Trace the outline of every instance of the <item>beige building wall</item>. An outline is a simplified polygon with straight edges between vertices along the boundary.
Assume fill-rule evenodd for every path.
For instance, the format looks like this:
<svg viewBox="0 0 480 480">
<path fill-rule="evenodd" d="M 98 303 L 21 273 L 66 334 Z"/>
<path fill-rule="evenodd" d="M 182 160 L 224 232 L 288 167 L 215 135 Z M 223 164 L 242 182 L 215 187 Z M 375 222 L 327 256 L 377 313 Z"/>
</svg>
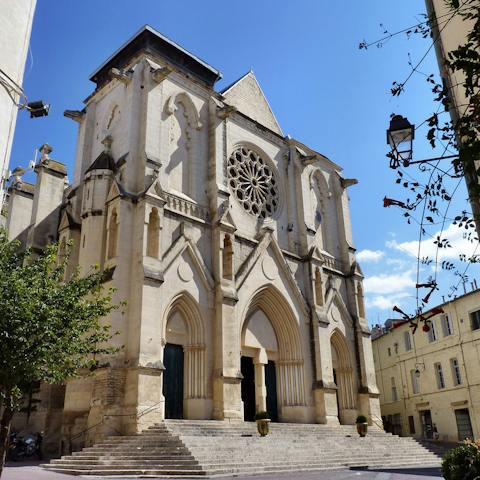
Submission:
<svg viewBox="0 0 480 480">
<path fill-rule="evenodd" d="M 464 85 L 465 77 L 462 71 L 451 72 L 445 65 L 445 61 L 448 57 L 449 52 L 456 50 L 460 46 L 465 45 L 468 41 L 467 36 L 473 30 L 474 20 L 465 20 L 458 12 L 462 11 L 462 4 L 466 3 L 463 10 L 471 8 L 470 2 L 457 2 L 461 5 L 453 13 L 445 0 L 426 0 L 427 12 L 432 20 L 432 35 L 435 40 L 435 49 L 441 77 L 448 88 L 451 103 L 449 111 L 454 126 L 464 114 L 468 105 Z M 475 171 L 465 171 L 465 179 L 473 214 L 477 229 L 477 234 L 480 234 L 480 200 L 478 194 L 478 176 Z M 479 159 L 475 158 L 475 170 L 480 167 Z"/>
<path fill-rule="evenodd" d="M 465 415 L 467 410 L 471 425 L 471 436 L 480 437 L 480 315 L 480 290 L 476 290 L 441 306 L 445 313 L 434 316 L 431 320 L 433 328 L 429 333 L 424 333 L 421 324 L 414 335 L 408 323 L 401 322 L 388 331 L 374 333 L 374 338 L 372 342 L 375 367 L 380 394 L 381 411 L 387 428 L 393 423 L 395 432 L 420 438 L 437 437 L 444 441 L 457 441 L 465 436 L 468 421 Z M 429 411 L 431 416 L 431 426 L 425 425 L 428 421 Z M 456 417 L 460 416 L 460 436 Z M 439 367 L 444 380 L 440 379 Z"/>
<path fill-rule="evenodd" d="M 7 84 L 7 88 L 17 103 L 20 97 L 10 87 L 13 82 L 20 86 L 22 85 L 25 63 L 27 56 L 34 13 L 37 0 L 1 0 L 0 7 L 0 50 L 1 54 L 0 63 L 0 81 Z M 0 177 L 2 181 L 8 170 L 18 109 L 3 86 L 0 90 Z M 0 184 L 0 199 L 3 200 L 3 180 Z"/>
<path fill-rule="evenodd" d="M 458 13 L 454 14 L 444 0 L 426 0 L 427 12 L 434 17 L 435 21 L 432 26 L 434 37 L 438 39 L 435 44 L 437 57 L 441 76 L 447 83 L 451 92 L 452 108 L 450 112 L 454 119 L 459 118 L 465 110 L 466 97 L 463 85 L 465 77 L 462 72 L 451 72 L 445 66 L 445 60 L 448 56 L 448 53 L 456 49 L 467 42 L 467 36 L 473 27 L 473 21 L 465 21 L 463 17 Z"/>
</svg>

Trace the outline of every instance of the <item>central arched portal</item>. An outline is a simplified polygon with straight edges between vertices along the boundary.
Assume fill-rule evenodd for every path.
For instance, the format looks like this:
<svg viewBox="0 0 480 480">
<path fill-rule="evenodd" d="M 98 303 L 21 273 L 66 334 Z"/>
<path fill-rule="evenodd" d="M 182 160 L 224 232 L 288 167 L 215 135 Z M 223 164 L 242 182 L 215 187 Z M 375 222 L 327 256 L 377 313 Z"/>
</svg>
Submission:
<svg viewBox="0 0 480 480">
<path fill-rule="evenodd" d="M 266 410 L 273 421 L 300 421 L 304 410 L 305 400 L 304 370 L 299 325 L 288 304 L 281 294 L 272 287 L 264 287 L 253 297 L 242 325 L 241 340 L 241 372 L 243 377 L 241 387 L 242 399 L 244 407 L 244 420 L 252 421 L 256 412 Z"/>
</svg>

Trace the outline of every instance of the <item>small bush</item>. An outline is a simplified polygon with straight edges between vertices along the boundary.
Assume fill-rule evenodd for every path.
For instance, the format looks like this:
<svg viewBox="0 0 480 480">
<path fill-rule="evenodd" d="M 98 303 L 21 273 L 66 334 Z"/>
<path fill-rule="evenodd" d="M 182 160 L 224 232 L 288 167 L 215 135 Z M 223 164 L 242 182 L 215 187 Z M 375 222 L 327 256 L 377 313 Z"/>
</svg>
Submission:
<svg viewBox="0 0 480 480">
<path fill-rule="evenodd" d="M 265 411 L 260 411 L 255 414 L 254 419 L 255 420 L 270 419 L 270 418 L 269 414 Z"/>
<path fill-rule="evenodd" d="M 367 420 L 366 416 L 362 415 L 358 415 L 356 421 L 357 425 L 359 423 L 367 423 Z"/>
<path fill-rule="evenodd" d="M 480 476 L 480 441 L 474 442 L 470 440 L 465 440 L 461 446 L 455 448 L 446 454 L 442 462 L 442 474 L 446 480 L 474 480 Z"/>
</svg>

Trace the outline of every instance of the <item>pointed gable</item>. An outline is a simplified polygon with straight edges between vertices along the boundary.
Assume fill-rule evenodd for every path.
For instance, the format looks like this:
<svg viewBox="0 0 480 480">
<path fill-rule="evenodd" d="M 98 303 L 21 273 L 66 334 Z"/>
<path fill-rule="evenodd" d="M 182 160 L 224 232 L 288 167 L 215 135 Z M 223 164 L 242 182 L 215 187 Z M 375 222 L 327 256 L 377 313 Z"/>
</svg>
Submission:
<svg viewBox="0 0 480 480">
<path fill-rule="evenodd" d="M 253 72 L 251 70 L 221 93 L 225 99 L 226 103 L 235 107 L 242 113 L 278 134 L 283 136 L 283 133 L 263 92 Z"/>
</svg>

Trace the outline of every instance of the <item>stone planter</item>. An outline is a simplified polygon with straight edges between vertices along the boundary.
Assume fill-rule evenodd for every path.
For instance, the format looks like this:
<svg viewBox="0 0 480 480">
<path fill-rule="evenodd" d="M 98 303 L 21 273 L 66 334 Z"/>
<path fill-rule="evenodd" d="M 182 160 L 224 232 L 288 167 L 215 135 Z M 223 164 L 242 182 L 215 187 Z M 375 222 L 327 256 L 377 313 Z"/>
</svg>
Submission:
<svg viewBox="0 0 480 480">
<path fill-rule="evenodd" d="M 368 427 L 368 423 L 356 423 L 357 431 L 360 437 L 365 437 L 367 434 Z"/>
<path fill-rule="evenodd" d="M 259 433 L 262 437 L 267 435 L 269 432 L 269 423 L 272 421 L 269 419 L 258 419 L 257 421 L 256 419 L 257 429 Z"/>
</svg>

